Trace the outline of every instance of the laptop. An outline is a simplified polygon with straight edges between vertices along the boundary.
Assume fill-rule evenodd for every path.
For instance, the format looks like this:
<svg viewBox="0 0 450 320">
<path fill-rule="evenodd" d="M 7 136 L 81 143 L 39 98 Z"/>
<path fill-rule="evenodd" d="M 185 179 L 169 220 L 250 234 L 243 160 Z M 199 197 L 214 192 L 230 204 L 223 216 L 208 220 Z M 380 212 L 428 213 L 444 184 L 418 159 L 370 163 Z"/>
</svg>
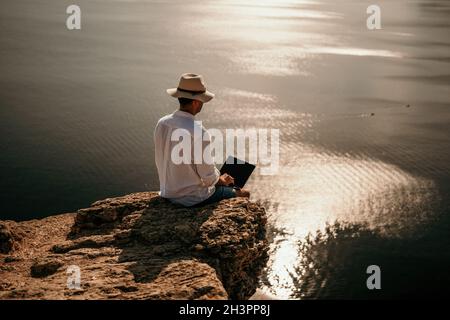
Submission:
<svg viewBox="0 0 450 320">
<path fill-rule="evenodd" d="M 233 187 L 237 189 L 243 188 L 255 168 L 255 165 L 249 163 L 231 156 L 229 156 L 224 164 L 220 170 L 221 175 L 226 173 L 234 178 L 234 183 Z"/>
</svg>

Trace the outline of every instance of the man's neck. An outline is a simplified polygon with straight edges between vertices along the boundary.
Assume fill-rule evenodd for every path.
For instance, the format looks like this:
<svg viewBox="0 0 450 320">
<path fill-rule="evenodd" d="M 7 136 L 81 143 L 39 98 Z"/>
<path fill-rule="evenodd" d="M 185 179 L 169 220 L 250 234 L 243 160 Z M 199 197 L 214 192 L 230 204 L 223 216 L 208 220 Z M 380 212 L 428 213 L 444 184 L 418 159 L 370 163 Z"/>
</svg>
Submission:
<svg viewBox="0 0 450 320">
<path fill-rule="evenodd" d="M 186 109 L 181 109 L 181 108 L 178 110 L 189 113 L 194 116 L 195 116 L 195 115 L 192 110 Z"/>
</svg>

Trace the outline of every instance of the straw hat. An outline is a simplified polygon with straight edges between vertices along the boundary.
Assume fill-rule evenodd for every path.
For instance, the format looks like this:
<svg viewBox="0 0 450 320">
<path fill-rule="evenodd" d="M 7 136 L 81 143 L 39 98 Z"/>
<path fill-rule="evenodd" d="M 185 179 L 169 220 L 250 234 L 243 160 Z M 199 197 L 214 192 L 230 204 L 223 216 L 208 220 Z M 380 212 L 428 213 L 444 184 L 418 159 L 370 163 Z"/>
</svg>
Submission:
<svg viewBox="0 0 450 320">
<path fill-rule="evenodd" d="M 176 88 L 166 89 L 167 93 L 173 97 L 178 98 L 187 98 L 201 101 L 205 103 L 211 100 L 215 95 L 207 90 L 202 75 L 191 73 L 186 73 L 181 75 L 178 87 Z"/>
</svg>

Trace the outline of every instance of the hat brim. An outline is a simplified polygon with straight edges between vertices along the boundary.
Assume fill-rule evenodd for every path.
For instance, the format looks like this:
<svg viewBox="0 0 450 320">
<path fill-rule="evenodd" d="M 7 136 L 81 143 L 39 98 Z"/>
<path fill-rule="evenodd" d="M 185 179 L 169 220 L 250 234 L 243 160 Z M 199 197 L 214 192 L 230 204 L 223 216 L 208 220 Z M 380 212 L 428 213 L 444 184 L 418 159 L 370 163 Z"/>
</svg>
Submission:
<svg viewBox="0 0 450 320">
<path fill-rule="evenodd" d="M 166 92 L 171 96 L 177 98 L 187 98 L 202 101 L 200 102 L 206 103 L 213 99 L 215 96 L 215 94 L 206 90 L 204 93 L 198 94 L 193 94 L 188 92 L 178 91 L 177 88 L 170 88 L 172 89 L 167 89 Z"/>
</svg>

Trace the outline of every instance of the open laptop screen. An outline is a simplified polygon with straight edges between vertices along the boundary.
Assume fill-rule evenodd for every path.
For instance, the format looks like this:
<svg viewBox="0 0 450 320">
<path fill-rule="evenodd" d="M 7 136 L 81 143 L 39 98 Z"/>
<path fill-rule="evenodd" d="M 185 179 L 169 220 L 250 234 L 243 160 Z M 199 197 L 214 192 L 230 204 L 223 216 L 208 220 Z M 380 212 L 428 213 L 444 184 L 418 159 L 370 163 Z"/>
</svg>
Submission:
<svg viewBox="0 0 450 320">
<path fill-rule="evenodd" d="M 220 170 L 221 174 L 227 173 L 234 178 L 234 186 L 241 188 L 243 188 L 245 184 L 255 168 L 255 165 L 246 162 L 241 160 L 240 159 L 239 163 L 237 158 L 229 156 L 226 162 L 225 162 Z"/>
</svg>

